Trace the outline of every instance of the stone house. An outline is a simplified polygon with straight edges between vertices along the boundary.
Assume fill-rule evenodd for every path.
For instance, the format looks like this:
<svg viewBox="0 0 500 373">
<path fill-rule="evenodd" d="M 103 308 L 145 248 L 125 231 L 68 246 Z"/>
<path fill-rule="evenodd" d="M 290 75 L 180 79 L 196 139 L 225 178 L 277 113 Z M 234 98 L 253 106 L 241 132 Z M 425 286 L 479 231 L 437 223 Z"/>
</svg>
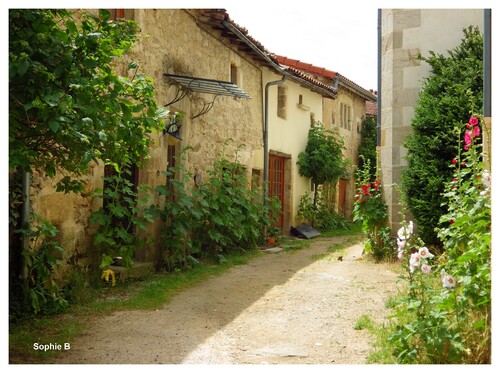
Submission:
<svg viewBox="0 0 500 373">
<path fill-rule="evenodd" d="M 280 66 L 276 58 L 248 34 L 247 30 L 234 23 L 224 9 L 113 9 L 114 17 L 135 20 L 141 29 L 141 38 L 136 44 L 133 59 L 138 62 L 143 72 L 154 79 L 158 104 L 183 115 L 181 120 L 161 133 L 153 135 L 155 145 L 150 151 L 150 158 L 144 167 L 132 169 L 131 181 L 136 185 L 148 184 L 154 192 L 156 187 L 167 184 L 166 176 L 162 172 L 178 160 L 181 148 L 192 147 L 185 155 L 185 167 L 195 175 L 196 182 L 202 182 L 208 171 L 223 152 L 231 159 L 238 147 L 238 159 L 245 168 L 247 179 L 257 175 L 265 179 L 267 155 L 286 159 L 284 173 L 291 172 L 283 182 L 286 189 L 282 226 L 285 230 L 293 221 L 298 201 L 295 196 L 309 183 L 299 177 L 295 165 L 297 154 L 304 149 L 311 120 L 309 111 L 295 106 L 280 130 L 276 130 L 275 122 L 270 125 L 269 138 L 270 152 L 264 154 L 263 128 L 264 124 L 264 107 L 267 102 L 277 116 L 279 96 L 276 87 L 271 87 L 269 98 L 266 102 L 266 83 L 286 75 L 286 88 L 298 99 L 301 95 L 316 116 L 322 116 L 322 97 L 335 98 L 335 92 L 332 88 L 312 78 Z M 60 243 L 67 251 L 60 261 L 65 264 L 71 257 L 83 262 L 97 262 L 99 253 L 94 250 L 91 239 L 96 229 L 89 224 L 89 216 L 102 206 L 102 199 L 92 197 L 93 191 L 104 188 L 103 177 L 107 171 L 103 164 L 95 164 L 85 178 L 87 182 L 86 192 L 82 195 L 55 192 L 54 183 L 38 171 L 33 172 L 32 197 L 33 211 L 53 222 L 59 230 Z M 136 252 L 135 259 L 139 262 L 156 262 L 161 242 L 155 240 Z M 148 227 L 147 237 L 159 238 L 162 227 L 161 221 Z M 154 203 L 161 206 L 164 198 L 153 192 Z M 285 146 L 279 142 L 284 136 L 288 139 Z M 295 126 L 299 126 L 301 132 L 294 133 Z"/>
<path fill-rule="evenodd" d="M 356 186 L 355 171 L 358 159 L 358 149 L 361 139 L 361 128 L 363 120 L 366 115 L 367 103 L 376 103 L 377 97 L 373 91 L 368 91 L 339 73 L 307 63 L 282 56 L 275 56 L 282 65 L 298 71 L 329 86 L 335 87 L 337 94 L 337 100 L 323 99 L 323 106 L 322 115 L 316 119 L 322 122 L 327 129 L 337 129 L 345 144 L 344 157 L 352 162 L 348 177 L 339 181 L 335 197 L 337 212 L 349 219 L 352 219 L 352 211 Z"/>
<path fill-rule="evenodd" d="M 400 210 L 398 193 L 390 187 L 394 184 L 400 184 L 402 170 L 406 165 L 406 150 L 403 146 L 404 137 L 411 132 L 411 122 L 423 79 L 429 75 L 430 67 L 424 62 L 417 59 L 418 55 L 428 56 L 429 51 L 443 54 L 459 45 L 463 34 L 462 30 L 470 25 L 476 25 L 483 31 L 483 9 L 383 9 L 379 11 L 380 77 L 380 123 L 379 150 L 384 197 L 389 209 L 389 223 L 393 232 L 396 232 L 400 224 Z M 443 25 L 447 26 L 443 33 Z"/>
</svg>

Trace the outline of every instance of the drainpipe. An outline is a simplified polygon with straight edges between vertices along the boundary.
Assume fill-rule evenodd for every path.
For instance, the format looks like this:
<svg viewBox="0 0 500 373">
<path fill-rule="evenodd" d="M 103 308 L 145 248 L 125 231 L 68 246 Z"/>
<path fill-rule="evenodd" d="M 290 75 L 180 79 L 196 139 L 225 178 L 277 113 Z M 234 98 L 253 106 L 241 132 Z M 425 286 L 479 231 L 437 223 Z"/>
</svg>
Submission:
<svg viewBox="0 0 500 373">
<path fill-rule="evenodd" d="M 483 136 L 483 147 L 485 166 L 487 170 L 492 171 L 491 168 L 491 9 L 484 9 L 484 26 L 483 49 L 483 114 L 485 126 L 485 136 Z"/>
<path fill-rule="evenodd" d="M 21 216 L 21 229 L 26 229 L 29 223 L 30 207 L 30 172 L 24 171 L 22 177 L 22 190 L 23 202 Z M 29 238 L 28 234 L 22 232 L 21 244 L 22 242 L 21 249 L 22 251 L 20 257 L 20 279 L 23 280 L 27 278 L 27 268 L 25 260 L 23 254 L 24 251 L 29 251 Z"/>
<path fill-rule="evenodd" d="M 339 79 L 339 75 L 338 73 L 336 74 L 335 75 L 333 86 L 332 89 L 335 91 L 337 91 L 340 78 Z"/>
<path fill-rule="evenodd" d="M 378 34 L 377 41 L 378 47 L 377 45 L 378 60 L 377 95 L 377 125 L 376 129 L 377 139 L 377 146 L 381 146 L 381 99 L 382 95 L 381 86 L 381 77 L 382 69 L 381 64 L 382 60 L 381 53 L 381 47 L 382 31 L 381 27 L 382 17 L 382 10 L 378 8 L 378 13 L 377 30 Z"/>
<path fill-rule="evenodd" d="M 283 75 L 281 80 L 269 82 L 265 85 L 264 112 L 264 125 L 263 132 L 264 154 L 264 188 L 263 201 L 264 205 L 266 204 L 268 195 L 269 163 L 269 156 L 268 133 L 268 105 L 269 87 L 273 85 L 281 85 L 285 80 L 287 76 Z"/>
</svg>

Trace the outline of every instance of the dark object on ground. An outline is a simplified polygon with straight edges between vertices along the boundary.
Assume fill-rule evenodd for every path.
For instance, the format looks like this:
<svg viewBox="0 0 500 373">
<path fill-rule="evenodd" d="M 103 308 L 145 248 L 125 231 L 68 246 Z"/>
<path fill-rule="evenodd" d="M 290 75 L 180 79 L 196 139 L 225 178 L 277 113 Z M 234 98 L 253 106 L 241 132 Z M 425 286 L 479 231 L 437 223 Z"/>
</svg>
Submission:
<svg viewBox="0 0 500 373">
<path fill-rule="evenodd" d="M 309 225 L 305 224 L 300 224 L 299 226 L 295 227 L 291 226 L 291 233 L 296 236 L 300 238 L 311 239 L 309 238 L 315 237 L 320 235 L 321 233 L 316 230 Z"/>
</svg>

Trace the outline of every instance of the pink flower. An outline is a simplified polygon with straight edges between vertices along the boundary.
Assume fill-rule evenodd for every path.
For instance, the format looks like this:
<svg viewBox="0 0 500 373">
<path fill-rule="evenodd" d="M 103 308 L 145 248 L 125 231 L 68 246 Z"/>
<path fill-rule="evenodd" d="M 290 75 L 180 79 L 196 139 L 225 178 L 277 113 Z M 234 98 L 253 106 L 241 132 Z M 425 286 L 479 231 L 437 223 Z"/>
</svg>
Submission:
<svg viewBox="0 0 500 373">
<path fill-rule="evenodd" d="M 419 249 L 418 254 L 419 254 L 421 258 L 433 258 L 434 256 L 434 255 L 430 253 L 427 247 L 423 247 Z"/>
<path fill-rule="evenodd" d="M 432 267 L 427 264 L 423 264 L 421 267 L 421 269 L 422 273 L 427 274 L 429 274 L 431 271 Z"/>
<path fill-rule="evenodd" d="M 413 253 L 412 255 L 411 253 L 409 264 L 410 262 L 410 272 L 413 273 L 414 269 L 419 266 L 421 262 L 421 258 L 419 254 L 417 253 Z"/>
<path fill-rule="evenodd" d="M 472 131 L 473 138 L 474 137 L 478 137 L 480 135 L 481 131 L 479 126 L 475 126 Z"/>
<path fill-rule="evenodd" d="M 479 122 L 477 117 L 472 116 L 471 118 L 470 116 L 469 123 L 470 125 L 474 126 L 478 124 L 478 122 Z"/>
<path fill-rule="evenodd" d="M 472 141 L 472 140 L 471 136 L 472 132 L 471 130 L 466 130 L 465 133 L 464 137 L 464 141 L 466 145 L 470 145 Z"/>
<path fill-rule="evenodd" d="M 444 275 L 442 278 L 442 283 L 445 288 L 454 288 L 456 284 L 456 282 L 454 278 L 452 276 L 448 275 Z"/>
</svg>

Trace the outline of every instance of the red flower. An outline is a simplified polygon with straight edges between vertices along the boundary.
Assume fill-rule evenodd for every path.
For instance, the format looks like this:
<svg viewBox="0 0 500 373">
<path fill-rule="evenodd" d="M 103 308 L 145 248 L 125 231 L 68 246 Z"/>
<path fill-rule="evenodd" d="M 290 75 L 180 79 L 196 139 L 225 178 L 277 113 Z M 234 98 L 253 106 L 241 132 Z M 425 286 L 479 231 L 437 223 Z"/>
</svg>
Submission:
<svg viewBox="0 0 500 373">
<path fill-rule="evenodd" d="M 457 160 L 455 158 L 454 160 L 453 158 L 452 163 L 456 165 L 457 164 Z"/>
<path fill-rule="evenodd" d="M 370 184 L 366 184 L 368 185 L 363 185 L 361 186 L 362 190 L 362 194 L 365 195 L 369 195 L 369 192 Z"/>
<path fill-rule="evenodd" d="M 471 118 L 470 116 L 469 123 L 470 125 L 474 126 L 478 124 L 478 122 L 479 122 L 477 117 L 472 116 Z"/>
<path fill-rule="evenodd" d="M 455 221 L 452 219 L 450 220 L 450 224 L 454 224 Z"/>
</svg>

